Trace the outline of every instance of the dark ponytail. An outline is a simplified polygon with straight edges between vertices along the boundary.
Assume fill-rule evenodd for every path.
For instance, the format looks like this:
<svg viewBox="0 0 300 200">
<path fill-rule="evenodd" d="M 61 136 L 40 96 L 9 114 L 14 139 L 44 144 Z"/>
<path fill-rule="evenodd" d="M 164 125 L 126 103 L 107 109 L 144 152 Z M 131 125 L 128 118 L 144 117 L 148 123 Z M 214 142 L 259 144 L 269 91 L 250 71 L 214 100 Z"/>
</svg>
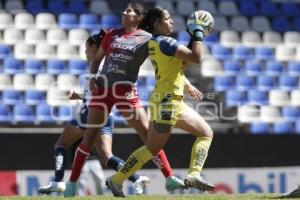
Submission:
<svg viewBox="0 0 300 200">
<path fill-rule="evenodd" d="M 89 36 L 89 37 L 86 42 L 90 45 L 95 45 L 98 49 L 100 45 L 103 38 L 106 34 L 107 32 L 103 29 L 102 28 L 98 34 L 96 34 Z"/>
<path fill-rule="evenodd" d="M 147 13 L 143 21 L 140 26 L 140 28 L 141 28 L 148 32 L 152 33 L 154 30 L 154 24 L 157 22 L 162 20 L 164 16 L 164 9 L 161 7 L 158 6 L 148 9 Z"/>
</svg>

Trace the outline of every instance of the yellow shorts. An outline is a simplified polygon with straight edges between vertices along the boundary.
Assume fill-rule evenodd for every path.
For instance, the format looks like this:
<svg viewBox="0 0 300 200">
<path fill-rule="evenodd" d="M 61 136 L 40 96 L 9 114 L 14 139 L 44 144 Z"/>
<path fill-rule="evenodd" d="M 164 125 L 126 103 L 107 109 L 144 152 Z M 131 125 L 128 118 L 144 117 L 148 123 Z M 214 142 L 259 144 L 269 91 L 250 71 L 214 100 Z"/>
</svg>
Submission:
<svg viewBox="0 0 300 200">
<path fill-rule="evenodd" d="M 151 96 L 150 103 L 150 121 L 158 123 L 167 124 L 174 126 L 176 123 L 185 106 L 184 102 L 183 101 L 183 96 L 169 94 L 163 95 L 159 95 L 162 93 L 155 93 L 157 94 Z"/>
</svg>

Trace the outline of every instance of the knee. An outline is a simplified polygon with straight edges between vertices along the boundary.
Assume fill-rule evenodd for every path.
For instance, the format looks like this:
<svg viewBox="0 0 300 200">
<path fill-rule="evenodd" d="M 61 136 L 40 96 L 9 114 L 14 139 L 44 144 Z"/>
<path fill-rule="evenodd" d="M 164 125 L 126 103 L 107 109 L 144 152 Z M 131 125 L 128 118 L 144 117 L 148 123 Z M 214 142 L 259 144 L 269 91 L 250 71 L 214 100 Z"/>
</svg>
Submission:
<svg viewBox="0 0 300 200">
<path fill-rule="evenodd" d="M 204 136 L 208 137 L 213 138 L 214 133 L 213 132 L 212 128 L 211 127 L 207 127 L 209 128 L 206 128 L 204 132 Z"/>
</svg>

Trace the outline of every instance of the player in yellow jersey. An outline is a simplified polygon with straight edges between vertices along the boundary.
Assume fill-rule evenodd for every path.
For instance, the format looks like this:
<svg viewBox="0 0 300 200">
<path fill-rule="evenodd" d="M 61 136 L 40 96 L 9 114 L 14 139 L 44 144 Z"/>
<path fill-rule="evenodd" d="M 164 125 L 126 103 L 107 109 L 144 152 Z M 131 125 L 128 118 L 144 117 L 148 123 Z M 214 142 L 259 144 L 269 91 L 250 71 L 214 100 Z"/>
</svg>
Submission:
<svg viewBox="0 0 300 200">
<path fill-rule="evenodd" d="M 169 138 L 171 131 L 174 126 L 185 130 L 194 135 L 196 139 L 192 148 L 191 159 L 188 173 L 185 179 L 185 186 L 197 188 L 203 191 L 210 191 L 214 189 L 214 186 L 204 180 L 200 175 L 203 166 L 206 159 L 213 136 L 213 131 L 205 120 L 195 111 L 183 102 L 183 93 L 185 80 L 183 71 L 184 69 L 184 62 L 195 63 L 199 63 L 201 58 L 201 50 L 204 31 L 208 31 L 208 25 L 213 22 L 213 18 L 207 15 L 200 16 L 201 22 L 192 26 L 188 27 L 188 32 L 192 35 L 191 50 L 185 46 L 180 44 L 174 39 L 166 36 L 171 34 L 173 30 L 173 22 L 168 11 L 156 6 L 155 8 L 149 9 L 143 25 L 145 29 L 153 34 L 152 38 L 148 43 L 148 50 L 149 56 L 155 69 L 157 82 L 154 90 L 151 96 L 150 103 L 151 118 L 150 120 L 146 145 L 141 147 L 131 154 L 124 166 L 113 176 L 107 179 L 106 184 L 112 191 L 115 196 L 124 196 L 122 189 L 122 184 L 125 179 L 139 169 L 155 155 L 159 150 L 163 148 Z"/>
</svg>

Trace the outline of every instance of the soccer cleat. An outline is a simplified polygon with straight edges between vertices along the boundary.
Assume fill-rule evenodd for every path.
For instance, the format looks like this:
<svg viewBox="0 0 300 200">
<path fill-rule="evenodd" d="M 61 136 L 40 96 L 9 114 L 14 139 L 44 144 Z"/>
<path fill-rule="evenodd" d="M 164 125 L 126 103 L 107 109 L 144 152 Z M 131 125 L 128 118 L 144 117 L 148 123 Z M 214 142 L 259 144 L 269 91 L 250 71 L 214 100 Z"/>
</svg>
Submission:
<svg viewBox="0 0 300 200">
<path fill-rule="evenodd" d="M 76 182 L 68 181 L 66 185 L 66 188 L 64 192 L 64 197 L 73 197 L 75 196 L 76 188 Z"/>
<path fill-rule="evenodd" d="M 140 176 L 139 179 L 136 180 L 133 184 L 133 193 L 136 195 L 142 195 L 144 193 L 144 189 L 150 182 L 149 178 L 145 176 Z"/>
<path fill-rule="evenodd" d="M 297 188 L 291 192 L 289 193 L 284 194 L 280 197 L 283 198 L 299 198 L 300 196 L 300 186 L 297 187 L 299 188 Z"/>
<path fill-rule="evenodd" d="M 175 176 L 170 176 L 166 178 L 165 189 L 170 192 L 171 192 L 176 189 L 184 189 L 185 187 L 185 185 L 183 181 Z"/>
<path fill-rule="evenodd" d="M 66 186 L 65 182 L 53 182 L 55 181 L 51 182 L 46 186 L 42 187 L 41 186 L 38 190 L 39 193 L 42 194 L 49 194 L 53 192 L 64 192 L 66 187 Z"/>
<path fill-rule="evenodd" d="M 112 177 L 113 176 L 109 177 L 106 180 L 106 185 L 112 192 L 115 197 L 125 197 L 125 196 L 122 190 L 122 185 L 118 185 L 114 183 L 113 184 Z"/>
<path fill-rule="evenodd" d="M 201 174 L 194 176 L 187 176 L 184 181 L 185 186 L 187 187 L 191 187 L 196 188 L 202 191 L 211 191 L 215 189 L 214 185 L 211 184 L 204 180 L 200 175 Z"/>
</svg>

